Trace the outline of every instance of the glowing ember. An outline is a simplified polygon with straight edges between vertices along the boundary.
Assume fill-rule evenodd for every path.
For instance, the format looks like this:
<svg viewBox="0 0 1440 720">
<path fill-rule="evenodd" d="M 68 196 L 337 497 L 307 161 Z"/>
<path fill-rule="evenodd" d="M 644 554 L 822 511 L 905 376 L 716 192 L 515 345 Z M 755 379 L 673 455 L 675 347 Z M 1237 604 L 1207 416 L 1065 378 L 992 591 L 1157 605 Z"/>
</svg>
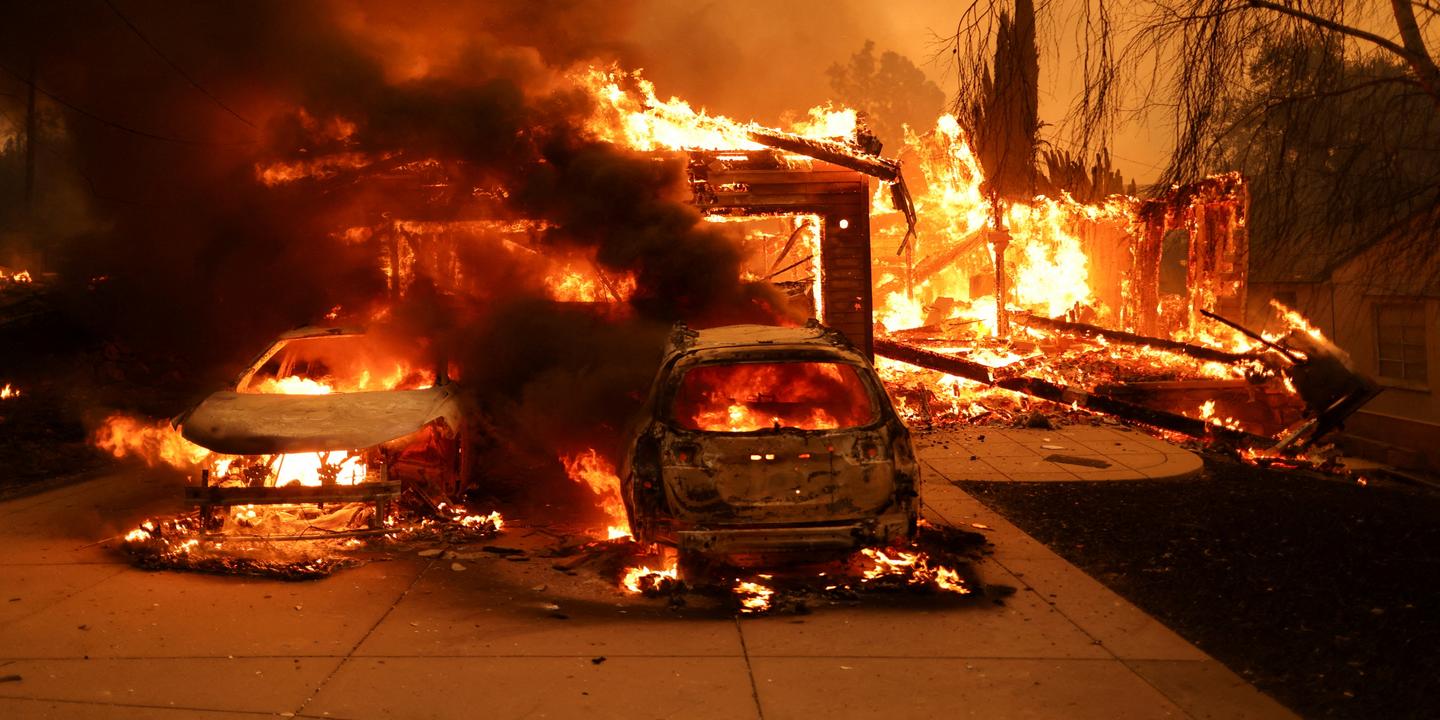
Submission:
<svg viewBox="0 0 1440 720">
<path fill-rule="evenodd" d="M 880 549 L 866 548 L 861 550 L 861 554 L 872 563 L 871 567 L 863 570 L 861 582 L 865 583 L 894 577 L 911 586 L 929 585 L 943 591 L 961 594 L 970 594 L 970 589 L 966 587 L 957 571 L 940 565 L 932 565 L 929 555 L 922 551 L 910 551 L 895 549 Z"/>
<path fill-rule="evenodd" d="M 757 582 L 751 581 L 738 580 L 732 589 L 732 593 L 738 602 L 742 613 L 758 613 L 768 611 L 771 606 L 770 598 L 775 594 L 773 589 Z"/>
<path fill-rule="evenodd" d="M 652 595 L 663 592 L 674 586 L 678 581 L 678 569 L 673 567 L 654 569 L 646 566 L 628 568 L 621 580 L 621 587 L 631 593 Z"/>
<path fill-rule="evenodd" d="M 560 460 L 571 480 L 586 486 L 597 496 L 597 502 L 607 517 L 608 526 L 604 532 L 607 539 L 628 538 L 632 535 L 620 491 L 620 481 L 612 463 L 598 455 L 594 448 L 573 456 L 562 456 Z"/>
<path fill-rule="evenodd" d="M 0 281 L 7 281 L 17 284 L 28 284 L 33 282 L 33 278 L 28 270 L 22 270 L 7 274 L 6 270 L 0 266 Z"/>
<path fill-rule="evenodd" d="M 272 577 L 290 580 L 312 579 L 327 576 L 339 569 L 358 565 L 359 561 L 337 553 L 353 541 L 317 540 L 277 544 L 258 540 L 213 539 L 205 537 L 196 518 L 184 516 L 165 520 L 148 520 L 125 535 L 123 547 L 137 565 L 147 568 Z"/>
<path fill-rule="evenodd" d="M 463 514 L 459 516 L 458 522 L 463 526 L 469 528 L 491 527 L 497 532 L 503 529 L 504 521 L 501 515 L 498 511 L 493 511 L 487 515 L 469 514 Z"/>
</svg>

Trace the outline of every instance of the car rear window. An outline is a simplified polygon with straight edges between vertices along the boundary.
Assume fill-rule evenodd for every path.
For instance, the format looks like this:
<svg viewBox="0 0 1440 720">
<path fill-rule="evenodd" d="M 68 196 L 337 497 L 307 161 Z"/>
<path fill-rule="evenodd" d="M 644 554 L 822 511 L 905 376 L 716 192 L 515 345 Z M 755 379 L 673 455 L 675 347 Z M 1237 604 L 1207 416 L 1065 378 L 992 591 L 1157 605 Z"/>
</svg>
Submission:
<svg viewBox="0 0 1440 720">
<path fill-rule="evenodd" d="M 684 428 L 714 432 L 745 432 L 784 427 L 811 430 L 839 429 L 862 426 L 873 422 L 878 415 L 874 400 L 856 367 L 847 364 L 828 362 L 774 362 L 770 363 L 742 363 L 699 366 L 686 371 L 682 377 L 672 406 L 672 418 Z"/>
</svg>

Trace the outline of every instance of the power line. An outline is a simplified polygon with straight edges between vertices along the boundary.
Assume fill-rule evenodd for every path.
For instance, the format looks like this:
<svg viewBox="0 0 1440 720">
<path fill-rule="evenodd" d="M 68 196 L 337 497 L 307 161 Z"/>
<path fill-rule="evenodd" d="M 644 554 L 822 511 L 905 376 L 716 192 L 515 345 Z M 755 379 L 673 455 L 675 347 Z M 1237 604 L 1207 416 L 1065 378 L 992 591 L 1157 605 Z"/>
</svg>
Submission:
<svg viewBox="0 0 1440 720">
<path fill-rule="evenodd" d="M 134 128 L 119 122 L 107 119 L 50 92 L 11 68 L 7 64 L 0 63 L 0 69 L 25 85 L 33 88 L 36 92 L 86 118 L 105 126 L 140 137 L 156 141 L 195 146 L 226 147 L 255 144 L 254 140 L 223 142 L 208 140 L 198 140 L 172 137 Z"/>
<path fill-rule="evenodd" d="M 115 15 L 158 57 L 194 88 L 232 116 L 252 129 L 257 128 L 254 124 L 222 101 L 216 96 L 196 81 L 177 64 L 166 55 L 130 20 L 119 10 L 111 0 L 102 0 Z"/>
</svg>

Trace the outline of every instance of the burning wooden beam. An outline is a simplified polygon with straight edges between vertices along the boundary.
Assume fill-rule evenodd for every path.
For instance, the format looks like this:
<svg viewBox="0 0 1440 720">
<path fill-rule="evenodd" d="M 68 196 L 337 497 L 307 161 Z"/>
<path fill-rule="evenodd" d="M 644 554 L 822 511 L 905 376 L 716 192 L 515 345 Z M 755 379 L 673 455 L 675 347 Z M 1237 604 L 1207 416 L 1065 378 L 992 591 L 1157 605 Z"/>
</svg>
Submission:
<svg viewBox="0 0 1440 720">
<path fill-rule="evenodd" d="M 775 130 L 755 127 L 748 132 L 748 137 L 755 142 L 765 146 L 821 160 L 882 180 L 890 186 L 892 205 L 905 216 L 907 223 L 907 231 L 897 254 L 905 252 L 916 233 L 918 219 L 916 210 L 898 161 L 867 153 L 851 145 L 841 142 L 810 138 Z"/>
<path fill-rule="evenodd" d="M 874 340 L 876 354 L 895 360 L 1038 398 L 1131 420 L 1155 427 L 1205 439 L 1219 439 L 1244 447 L 1270 447 L 1276 442 L 1271 438 L 1228 428 L 1209 422 L 1086 391 L 1077 390 L 1036 378 L 1023 376 L 997 378 L 993 368 L 979 363 L 884 339 Z"/>
<path fill-rule="evenodd" d="M 1233 353 L 1206 347 L 1111 329 L 1088 324 L 1043 317 L 1032 313 L 1011 311 L 1010 318 L 1023 325 L 1041 327 L 1090 338 L 1103 338 L 1109 342 L 1167 350 L 1199 359 L 1225 363 L 1235 363 L 1254 359 L 1255 355 Z"/>
</svg>

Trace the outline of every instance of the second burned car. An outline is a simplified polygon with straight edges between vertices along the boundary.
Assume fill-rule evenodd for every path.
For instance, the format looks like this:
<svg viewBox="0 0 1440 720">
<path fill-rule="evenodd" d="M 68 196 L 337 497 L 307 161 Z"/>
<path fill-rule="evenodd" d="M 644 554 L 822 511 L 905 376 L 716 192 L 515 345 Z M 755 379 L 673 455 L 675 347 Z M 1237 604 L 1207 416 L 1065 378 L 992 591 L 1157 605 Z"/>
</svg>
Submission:
<svg viewBox="0 0 1440 720">
<path fill-rule="evenodd" d="M 214 393 L 175 420 L 185 439 L 211 452 L 200 472 L 199 483 L 187 488 L 186 499 L 200 507 L 207 524 L 218 524 L 222 516 L 211 511 L 242 505 L 368 503 L 376 508 L 367 520 L 378 527 L 403 490 L 422 494 L 431 501 L 454 503 L 463 498 L 472 474 L 473 455 L 459 394 L 445 367 L 414 337 L 338 327 L 303 327 L 283 334 L 253 361 L 230 386 Z"/>
<path fill-rule="evenodd" d="M 799 555 L 810 559 L 825 551 L 848 552 L 867 545 L 904 543 L 915 534 L 918 514 L 918 468 L 908 431 L 895 411 L 871 362 L 839 334 L 813 322 L 805 327 L 739 325 L 694 331 L 681 325 L 674 330 L 621 473 L 622 493 L 636 539 L 679 548 L 682 569 L 710 560 L 736 565 L 768 564 Z"/>
</svg>

